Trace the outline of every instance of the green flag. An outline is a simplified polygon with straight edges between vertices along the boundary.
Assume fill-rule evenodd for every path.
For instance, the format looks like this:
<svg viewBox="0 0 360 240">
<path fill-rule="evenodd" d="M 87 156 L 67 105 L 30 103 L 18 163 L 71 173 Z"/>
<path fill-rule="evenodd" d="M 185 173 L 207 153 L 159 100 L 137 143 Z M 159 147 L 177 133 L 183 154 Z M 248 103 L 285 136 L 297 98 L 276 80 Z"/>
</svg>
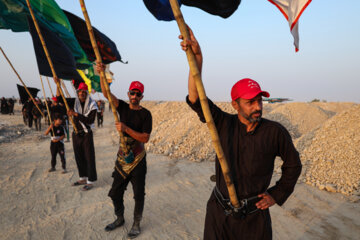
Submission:
<svg viewBox="0 0 360 240">
<path fill-rule="evenodd" d="M 88 68 L 91 63 L 87 58 L 86 54 L 80 46 L 76 38 L 69 22 L 65 14 L 64 13 L 54 0 L 30 0 L 30 3 L 35 15 L 36 19 L 51 31 L 56 33 L 63 41 L 71 51 L 76 61 L 77 68 L 82 69 Z M 27 20 L 27 18 L 30 14 L 25 0 L 0 0 L 0 29 L 10 29 L 15 32 L 20 32 L 29 31 Z"/>
<path fill-rule="evenodd" d="M 78 70 L 80 74 L 84 80 L 84 82 L 88 85 L 89 89 L 90 87 L 96 91 L 97 92 L 101 92 L 100 79 L 100 77 L 97 73 L 96 75 L 93 66 L 90 67 L 84 70 Z M 89 86 L 89 84 L 88 80 L 90 80 L 91 84 L 91 86 Z M 85 78 L 84 76 L 85 74 Z"/>
<path fill-rule="evenodd" d="M 94 68 L 95 65 L 92 66 L 84 70 L 78 70 L 78 71 L 80 75 L 88 86 L 90 90 L 90 88 L 96 91 L 97 92 L 101 92 L 100 77 L 99 73 Z M 105 74 L 108 84 L 111 84 L 114 79 L 113 74 L 110 70 L 110 64 L 106 65 Z M 90 83 L 91 85 L 90 87 L 89 85 Z"/>
</svg>

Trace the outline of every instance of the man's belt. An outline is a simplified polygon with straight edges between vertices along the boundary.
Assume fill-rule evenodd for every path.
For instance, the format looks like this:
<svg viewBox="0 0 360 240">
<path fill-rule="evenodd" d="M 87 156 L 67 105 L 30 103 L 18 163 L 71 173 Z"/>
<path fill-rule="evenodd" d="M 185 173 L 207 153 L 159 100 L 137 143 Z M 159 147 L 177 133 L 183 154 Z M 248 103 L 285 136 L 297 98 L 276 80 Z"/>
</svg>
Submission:
<svg viewBox="0 0 360 240">
<path fill-rule="evenodd" d="M 233 217 L 242 219 L 246 217 L 248 215 L 254 213 L 259 210 L 256 206 L 255 204 L 262 199 L 257 196 L 252 197 L 245 199 L 240 200 L 240 208 L 237 208 L 232 205 L 229 199 L 224 198 L 223 196 L 217 187 L 218 186 L 215 186 L 213 192 L 215 197 L 217 201 L 224 210 L 225 215 L 228 216 L 233 216 Z"/>
</svg>

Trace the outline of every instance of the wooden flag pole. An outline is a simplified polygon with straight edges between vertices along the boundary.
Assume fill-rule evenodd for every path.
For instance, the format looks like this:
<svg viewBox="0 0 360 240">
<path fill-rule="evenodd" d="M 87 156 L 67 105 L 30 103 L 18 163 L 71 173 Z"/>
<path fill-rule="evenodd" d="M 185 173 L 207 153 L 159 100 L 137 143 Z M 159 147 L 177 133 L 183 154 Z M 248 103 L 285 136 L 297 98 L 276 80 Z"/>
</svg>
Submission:
<svg viewBox="0 0 360 240">
<path fill-rule="evenodd" d="M 56 96 L 54 95 L 50 84 L 50 83 L 48 79 L 48 77 L 46 77 L 50 90 L 52 97 Z"/>
<path fill-rule="evenodd" d="M 57 76 L 51 59 L 45 42 L 42 35 L 38 24 L 33 11 L 29 0 L 26 0 L 28 8 L 32 18 L 39 37 L 41 42 L 46 56 L 53 75 L 53 78 L 61 95 L 67 111 L 71 110 L 70 109 L 67 102 L 63 92 L 60 85 L 60 80 Z M 70 117 L 71 122 L 76 133 L 78 132 L 72 117 Z"/>
<path fill-rule="evenodd" d="M 89 17 L 86 8 L 84 0 L 79 0 L 80 2 L 81 7 L 86 23 L 89 34 L 94 52 L 95 52 L 97 62 L 101 63 L 102 65 L 102 60 L 96 41 Z M 114 116 L 115 122 L 119 122 L 119 118 L 116 109 L 112 100 L 110 89 L 106 79 L 105 73 L 103 69 L 101 69 L 100 73 L 100 77 L 101 81 L 103 81 L 106 91 L 111 108 Z M 125 154 L 129 154 L 126 147 L 126 143 L 124 141 L 124 137 L 123 132 L 119 131 L 118 131 L 120 138 L 120 145 L 122 149 L 122 150 Z"/>
<path fill-rule="evenodd" d="M 208 128 L 209 128 L 213 144 L 215 150 L 222 170 L 229 194 L 230 200 L 233 206 L 240 209 L 240 205 L 232 179 L 229 167 L 223 151 L 217 130 L 210 111 L 204 87 L 202 82 L 201 75 L 197 66 L 195 56 L 190 47 L 186 52 L 190 68 L 191 73 L 195 79 L 196 87 L 198 92 L 201 105 L 206 121 Z M 189 39 L 189 33 L 182 14 L 179 6 L 177 0 L 170 0 L 171 7 L 181 33 L 184 38 L 184 40 Z"/>
<path fill-rule="evenodd" d="M 40 77 L 42 88 L 45 101 L 46 109 L 47 107 L 48 117 L 51 125 L 52 121 L 51 116 L 47 101 L 46 96 L 46 95 L 42 79 L 41 75 L 39 75 Z M 52 130 L 53 136 L 55 136 L 53 128 L 50 130 Z"/>
<path fill-rule="evenodd" d="M 71 97 L 69 93 L 70 92 L 68 92 L 63 80 L 61 78 L 60 83 L 61 81 L 62 90 L 63 88 L 68 98 L 70 98 Z"/>
<path fill-rule="evenodd" d="M 41 115 L 45 118 L 44 114 L 43 113 L 40 109 L 35 100 L 29 91 L 27 87 L 23 81 L 22 80 L 20 76 L 15 69 L 10 61 L 1 47 L 0 48 L 0 49 L 2 53 L 15 73 L 24 87 L 29 96 L 36 107 L 39 111 Z"/>
</svg>

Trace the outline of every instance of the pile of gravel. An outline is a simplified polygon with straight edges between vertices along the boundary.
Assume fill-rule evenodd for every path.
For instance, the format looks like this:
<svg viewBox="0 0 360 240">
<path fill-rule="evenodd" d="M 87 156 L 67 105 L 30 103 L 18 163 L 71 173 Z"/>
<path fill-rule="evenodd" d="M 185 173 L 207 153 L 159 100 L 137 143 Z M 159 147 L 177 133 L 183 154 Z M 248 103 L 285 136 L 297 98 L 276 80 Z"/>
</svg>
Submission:
<svg viewBox="0 0 360 240">
<path fill-rule="evenodd" d="M 355 195 L 359 194 L 360 175 L 359 171 L 360 167 L 360 136 L 359 132 L 360 126 L 360 105 L 352 103 L 278 103 L 274 104 L 264 104 L 264 117 L 279 122 L 286 127 L 292 136 L 296 147 L 300 154 L 303 165 L 301 180 L 318 188 L 332 192 L 339 192 L 346 195 Z M 150 140 L 146 145 L 147 152 L 166 155 L 171 158 L 180 159 L 184 158 L 194 161 L 213 161 L 215 157 L 210 135 L 206 124 L 201 123 L 196 115 L 185 102 L 144 102 L 143 106 L 151 111 L 153 118 L 153 129 Z M 230 103 L 215 103 L 223 110 L 230 113 L 235 113 Z M 281 174 L 281 161 L 276 161 L 275 173 Z"/>
<path fill-rule="evenodd" d="M 346 195 L 360 194 L 360 144 L 360 121 L 360 105 L 355 105 L 330 119 L 321 126 L 312 139 L 311 144 L 300 153 L 305 166 L 304 179 L 306 183 L 331 192 L 339 192 Z"/>
</svg>

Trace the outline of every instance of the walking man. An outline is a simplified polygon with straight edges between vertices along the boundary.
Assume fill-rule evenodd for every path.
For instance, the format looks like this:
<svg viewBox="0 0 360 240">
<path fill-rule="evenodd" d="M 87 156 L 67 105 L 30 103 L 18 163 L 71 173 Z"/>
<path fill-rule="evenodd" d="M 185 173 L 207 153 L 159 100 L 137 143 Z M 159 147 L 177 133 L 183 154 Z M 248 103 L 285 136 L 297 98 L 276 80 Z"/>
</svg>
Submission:
<svg viewBox="0 0 360 240">
<path fill-rule="evenodd" d="M 33 119 L 32 111 L 35 106 L 30 97 L 29 97 L 28 101 L 24 104 L 24 109 L 25 109 L 28 122 L 28 127 L 32 129 Z"/>
<path fill-rule="evenodd" d="M 116 124 L 117 130 L 124 133 L 126 145 L 126 152 L 130 153 L 126 155 L 120 145 L 115 164 L 115 168 L 112 176 L 114 180 L 108 195 L 112 200 L 117 218 L 113 223 L 107 225 L 105 231 L 111 231 L 123 225 L 125 221 L 124 216 L 124 209 L 123 196 L 129 182 L 131 182 L 134 194 L 135 203 L 134 212 L 134 219 L 132 227 L 127 237 L 133 238 L 137 237 L 141 232 L 140 227 L 144 205 L 145 189 L 145 179 L 147 170 L 146 159 L 146 154 L 144 146 L 149 140 L 152 129 L 152 115 L 148 110 L 140 105 L 140 102 L 143 98 L 144 86 L 141 82 L 135 81 L 131 83 L 128 92 L 129 104 L 124 101 L 119 99 L 113 95 L 108 96 L 103 85 L 103 81 L 101 81 L 101 86 L 104 97 L 108 99 L 111 98 L 120 116 L 121 121 Z M 101 70 L 99 66 L 97 71 Z"/>
<path fill-rule="evenodd" d="M 215 160 L 216 172 L 216 185 L 207 204 L 207 211 L 205 221 L 204 240 L 216 239 L 220 240 L 235 239 L 272 239 L 272 229 L 269 208 L 275 204 L 282 205 L 292 193 L 302 168 L 298 153 L 287 130 L 279 123 L 262 118 L 262 96 L 269 97 L 269 93 L 261 90 L 260 86 L 256 81 L 246 78 L 235 83 L 231 90 L 232 105 L 238 113 L 233 115 L 224 112 L 208 99 L 209 107 L 219 134 L 221 144 L 228 163 L 239 201 L 245 204 L 239 209 L 235 209 L 230 203 L 227 189 L 218 159 Z M 187 103 L 198 115 L 201 121 L 205 122 L 194 79 L 191 73 L 189 75 Z M 181 42 L 182 49 L 186 51 L 189 46 L 195 55 L 197 65 L 200 71 L 202 67 L 202 55 L 200 47 L 190 28 L 190 40 Z M 280 156 L 283 160 L 282 175 L 275 185 L 269 188 L 274 168 L 274 161 L 276 156 Z"/>
<path fill-rule="evenodd" d="M 98 99 L 97 104 L 97 108 L 98 106 L 97 113 L 97 123 L 98 127 L 103 126 L 103 119 L 104 107 L 100 99 L 99 101 Z"/>
<path fill-rule="evenodd" d="M 94 183 L 97 179 L 97 176 L 95 160 L 95 150 L 94 145 L 92 127 L 93 129 L 97 110 L 96 102 L 89 96 L 88 89 L 87 85 L 84 83 L 80 83 L 77 92 L 77 97 L 75 101 L 74 110 L 68 110 L 68 116 L 73 118 L 76 127 L 78 132 L 77 133 L 73 132 L 72 136 L 74 153 L 80 179 L 72 184 L 75 186 L 84 185 L 82 190 L 86 191 L 92 189 Z"/>
<path fill-rule="evenodd" d="M 42 103 L 39 98 L 35 98 L 36 104 L 38 105 L 39 109 L 35 106 L 32 109 L 31 115 L 32 114 L 35 125 L 37 131 L 41 131 L 41 119 L 42 117 L 41 112 L 43 112 L 44 107 Z M 39 110 L 40 108 L 40 112 Z"/>
</svg>

